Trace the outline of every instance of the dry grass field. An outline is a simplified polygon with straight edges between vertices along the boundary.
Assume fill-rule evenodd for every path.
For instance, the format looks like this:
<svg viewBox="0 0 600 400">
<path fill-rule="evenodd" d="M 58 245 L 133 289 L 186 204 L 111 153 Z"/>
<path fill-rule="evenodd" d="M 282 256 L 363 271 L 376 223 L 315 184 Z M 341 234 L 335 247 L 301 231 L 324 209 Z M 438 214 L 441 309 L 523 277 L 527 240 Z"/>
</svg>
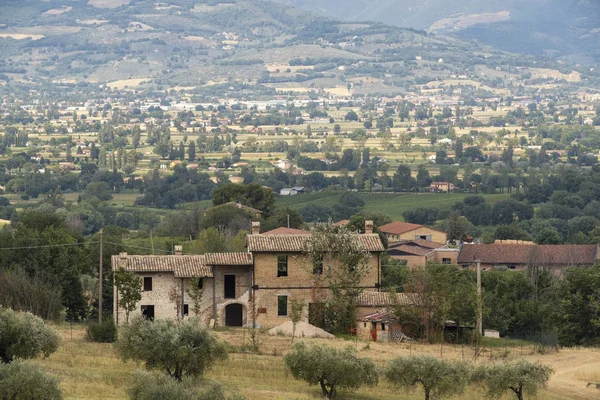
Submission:
<svg viewBox="0 0 600 400">
<path fill-rule="evenodd" d="M 60 378 L 63 391 L 66 399 L 127 399 L 127 389 L 131 385 L 132 373 L 141 366 L 131 362 L 123 363 L 113 345 L 86 342 L 84 328 L 80 325 L 59 327 L 63 337 L 62 345 L 57 352 L 48 358 L 35 361 Z M 244 394 L 248 400 L 269 399 L 320 399 L 320 390 L 293 379 L 285 367 L 282 356 L 290 349 L 290 339 L 285 337 L 271 337 L 263 336 L 260 354 L 237 352 L 231 353 L 227 361 L 217 365 L 206 375 L 207 380 L 220 382 L 229 390 Z M 595 349 L 562 349 L 558 352 L 541 355 L 530 345 L 522 347 L 505 347 L 500 345 L 486 349 L 478 362 L 489 362 L 490 358 L 497 361 L 521 357 L 551 365 L 555 371 L 547 389 L 540 392 L 538 399 L 557 400 L 567 399 L 580 400 L 599 399 L 600 391 L 585 387 L 589 381 L 600 381 L 600 351 Z M 467 346 L 371 343 L 339 339 L 327 340 L 321 339 L 316 341 L 338 347 L 349 346 L 356 347 L 361 356 L 372 358 L 382 368 L 390 360 L 398 356 L 429 354 L 451 359 L 472 359 L 472 350 Z M 419 391 L 407 394 L 393 390 L 382 380 L 377 387 L 360 390 L 353 394 L 340 394 L 339 399 L 423 399 Z M 237 348 L 248 342 L 248 332 L 239 328 L 216 332 L 219 337 Z M 454 398 L 470 400 L 483 399 L 485 394 L 479 388 L 470 387 L 465 394 Z"/>
</svg>

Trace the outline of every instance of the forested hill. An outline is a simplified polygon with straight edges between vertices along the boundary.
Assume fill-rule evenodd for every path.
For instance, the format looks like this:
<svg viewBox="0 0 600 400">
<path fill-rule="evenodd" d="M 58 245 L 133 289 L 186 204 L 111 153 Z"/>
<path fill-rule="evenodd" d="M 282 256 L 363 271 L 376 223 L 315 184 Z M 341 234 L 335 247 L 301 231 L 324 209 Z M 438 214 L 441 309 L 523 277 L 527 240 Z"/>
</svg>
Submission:
<svg viewBox="0 0 600 400">
<path fill-rule="evenodd" d="M 238 0 L 170 0 L 163 2 L 152 0 L 91 0 L 89 5 L 85 0 L 8 0 L 0 3 L 0 53 L 4 56 L 0 63 L 0 93 L 27 93 L 32 85 L 38 85 L 43 93 L 59 90 L 72 95 L 74 90 L 62 90 L 60 85 L 95 85 L 110 81 L 116 89 L 132 86 L 159 88 L 195 87 L 197 92 L 234 92 L 238 94 L 251 90 L 258 94 L 270 95 L 289 88 L 328 88 L 337 93 L 346 93 L 351 87 L 353 94 L 391 94 L 404 93 L 416 85 L 458 76 L 469 78 L 483 84 L 494 85 L 494 70 L 508 66 L 518 68 L 509 72 L 518 76 L 529 66 L 553 68 L 567 75 L 573 71 L 572 67 L 529 57 L 518 56 L 468 41 L 375 23 L 355 23 L 343 22 L 276 3 Z M 590 68 L 580 70 L 584 82 Z"/>
<path fill-rule="evenodd" d="M 356 21 L 371 20 L 394 25 L 454 34 L 465 38 L 478 40 L 508 51 L 544 53 L 565 56 L 569 59 L 591 63 L 597 62 L 600 58 L 599 41 L 600 2 L 593 0 L 398 0 L 276 0 L 284 3 L 345 20 Z"/>
</svg>

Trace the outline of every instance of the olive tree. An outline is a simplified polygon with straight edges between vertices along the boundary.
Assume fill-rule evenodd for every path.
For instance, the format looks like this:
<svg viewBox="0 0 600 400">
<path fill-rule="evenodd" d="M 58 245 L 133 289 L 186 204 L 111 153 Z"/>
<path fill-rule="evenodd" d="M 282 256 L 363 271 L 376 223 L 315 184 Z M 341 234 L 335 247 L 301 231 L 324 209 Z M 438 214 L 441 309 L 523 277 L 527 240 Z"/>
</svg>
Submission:
<svg viewBox="0 0 600 400">
<path fill-rule="evenodd" d="M 60 337 L 58 333 L 46 325 L 42 319 L 30 313 L 20 312 L 16 312 L 10 309 L 0 307 L 0 360 L 5 363 L 9 363 L 15 359 L 26 359 L 35 358 L 41 355 L 47 356 L 56 351 L 60 342 Z"/>
<path fill-rule="evenodd" d="M 385 372 L 385 378 L 389 382 L 396 388 L 411 389 L 419 385 L 422 386 L 426 400 L 432 398 L 441 399 L 439 398 L 450 397 L 462 393 L 470 381 L 470 369 L 467 364 L 440 359 L 430 356 L 406 357 L 397 358 L 390 362 Z"/>
<path fill-rule="evenodd" d="M 534 363 L 524 360 L 523 360 L 478 367 L 473 376 L 473 380 L 481 383 L 486 387 L 488 395 L 492 398 L 500 398 L 508 391 L 512 391 L 518 400 L 523 400 L 526 393 L 529 396 L 534 396 L 540 387 L 545 387 L 553 372 L 550 366 L 538 363 Z"/>
<path fill-rule="evenodd" d="M 159 369 L 180 382 L 184 376 L 200 377 L 217 361 L 227 359 L 227 353 L 225 345 L 217 341 L 214 335 L 194 318 L 184 321 L 161 320 L 151 321 L 138 317 L 122 330 L 121 338 L 117 344 L 123 360 L 131 360 L 144 362 L 147 369 Z"/>
<path fill-rule="evenodd" d="M 15 399 L 22 400 L 59 400 L 63 399 L 58 380 L 44 372 L 41 367 L 18 360 L 8 364 L 4 364 L 0 363 L 0 400 L 11 400 Z"/>
<path fill-rule="evenodd" d="M 182 400 L 243 400 L 243 397 L 235 394 L 231 396 L 226 396 L 225 392 L 219 384 L 200 385 L 192 378 L 185 378 L 182 382 L 178 382 L 164 375 L 156 375 L 141 371 L 137 371 L 134 376 L 134 384 L 128 392 L 130 400 L 163 400 L 167 399 Z"/>
<path fill-rule="evenodd" d="M 329 346 L 313 344 L 309 347 L 304 343 L 297 343 L 285 357 L 285 362 L 295 378 L 304 380 L 311 385 L 320 384 L 323 396 L 328 399 L 334 398 L 338 390 L 353 391 L 364 385 L 369 386 L 375 386 L 378 382 L 378 372 L 373 360 L 358 357 L 355 350 L 350 347 L 340 350 Z"/>
</svg>

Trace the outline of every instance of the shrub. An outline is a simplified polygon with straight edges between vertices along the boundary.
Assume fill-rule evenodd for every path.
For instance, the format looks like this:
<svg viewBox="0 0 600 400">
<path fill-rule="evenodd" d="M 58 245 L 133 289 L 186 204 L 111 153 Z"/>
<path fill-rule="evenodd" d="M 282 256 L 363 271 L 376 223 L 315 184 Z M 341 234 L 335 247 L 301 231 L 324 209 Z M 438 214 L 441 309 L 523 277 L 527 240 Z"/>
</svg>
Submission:
<svg viewBox="0 0 600 400">
<path fill-rule="evenodd" d="M 9 364 L 0 364 L 0 400 L 61 400 L 62 396 L 57 379 L 46 374 L 40 367 L 26 363 L 22 361 L 16 361 Z"/>
<path fill-rule="evenodd" d="M 116 341 L 117 337 L 117 328 L 112 318 L 104 319 L 102 323 L 90 322 L 86 329 L 87 336 L 90 341 L 95 342 L 108 343 L 112 343 Z"/>
<path fill-rule="evenodd" d="M 228 398 L 225 394 L 220 385 L 214 385 L 203 388 L 194 383 L 192 379 L 186 378 L 179 382 L 169 378 L 164 375 L 155 375 L 138 371 L 135 376 L 135 381 L 134 385 L 129 391 L 129 398 L 132 400 L 242 400 L 243 397 L 234 395 Z"/>
<path fill-rule="evenodd" d="M 500 398 L 508 391 L 512 391 L 518 400 L 523 400 L 525 394 L 535 396 L 539 387 L 545 387 L 553 372 L 550 366 L 534 363 L 524 360 L 518 360 L 518 361 L 479 367 L 475 372 L 473 376 L 474 380 L 479 382 L 486 386 L 489 396 L 493 398 Z"/>
<path fill-rule="evenodd" d="M 0 307 L 0 358 L 4 363 L 8 363 L 17 358 L 25 359 L 38 357 L 41 354 L 47 356 L 56 351 L 60 342 L 60 335 L 54 330 L 45 325 L 44 321 L 30 313 L 18 313 L 10 309 L 5 309 Z"/>
<path fill-rule="evenodd" d="M 394 387 L 398 388 L 411 389 L 420 384 L 423 388 L 425 396 L 425 400 L 432 398 L 440 399 L 440 398 L 453 396 L 462 393 L 470 380 L 470 369 L 465 363 L 453 362 L 429 356 L 419 356 L 406 358 L 401 357 L 391 361 L 385 373 L 385 377 Z"/>
<path fill-rule="evenodd" d="M 185 376 L 200 377 L 217 361 L 227 359 L 227 351 L 225 345 L 219 342 L 209 330 L 201 325 L 197 319 L 182 321 L 164 320 L 150 321 L 139 317 L 134 319 L 132 323 L 122 329 L 121 338 L 117 343 L 123 359 L 144 362 L 147 369 L 157 369 L 180 381 Z"/>
<path fill-rule="evenodd" d="M 303 343 L 297 343 L 285 357 L 285 362 L 295 378 L 304 380 L 311 385 L 320 384 L 323 396 L 328 399 L 335 397 L 337 390 L 353 391 L 364 385 L 375 386 L 378 381 L 378 371 L 372 360 L 358 357 L 354 349 L 350 347 L 340 350 L 329 346 L 313 344 L 310 348 Z"/>
</svg>

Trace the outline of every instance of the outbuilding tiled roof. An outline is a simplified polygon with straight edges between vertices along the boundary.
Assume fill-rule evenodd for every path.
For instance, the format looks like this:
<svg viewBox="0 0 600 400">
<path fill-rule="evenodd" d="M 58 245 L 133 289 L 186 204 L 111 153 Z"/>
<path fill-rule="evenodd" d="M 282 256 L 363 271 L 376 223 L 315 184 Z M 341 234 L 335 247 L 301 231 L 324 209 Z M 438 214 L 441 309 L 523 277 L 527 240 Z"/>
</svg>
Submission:
<svg viewBox="0 0 600 400">
<path fill-rule="evenodd" d="M 205 261 L 206 265 L 215 266 L 219 265 L 236 266 L 249 266 L 253 265 L 253 258 L 251 253 L 247 252 L 236 252 L 234 253 L 209 253 L 205 255 Z"/>
<path fill-rule="evenodd" d="M 205 263 L 205 257 L 202 255 L 115 255 L 111 258 L 113 271 L 123 266 L 127 271 L 144 272 L 173 272 L 176 277 L 213 277 L 212 270 Z"/>
<path fill-rule="evenodd" d="M 309 231 L 298 229 L 283 227 L 281 227 L 262 233 L 262 235 L 309 235 L 312 233 Z"/>
<path fill-rule="evenodd" d="M 405 222 L 400 222 L 392 222 L 379 227 L 380 231 L 387 234 L 393 234 L 397 235 L 408 232 L 423 227 L 423 225 L 414 224 Z"/>
<path fill-rule="evenodd" d="M 248 235 L 248 250 L 251 252 L 304 252 L 306 247 L 306 243 L 311 235 Z M 375 252 L 381 252 L 385 251 L 382 242 L 377 234 L 356 235 L 366 251 Z"/>
<path fill-rule="evenodd" d="M 388 254 L 395 254 L 399 252 L 406 253 L 412 255 L 420 256 L 424 256 L 432 252 L 432 249 L 418 246 L 404 244 L 402 245 L 388 248 Z"/>
<path fill-rule="evenodd" d="M 418 303 L 416 300 L 416 294 L 412 293 L 396 293 L 396 302 L 394 302 L 391 293 L 385 292 L 363 291 L 358 295 L 357 304 L 360 307 L 389 307 L 396 304 L 405 305 L 413 305 Z"/>
<path fill-rule="evenodd" d="M 507 265 L 531 264 L 543 266 L 559 265 L 563 266 L 592 265 L 596 262 L 598 245 L 534 245 L 512 244 L 464 244 L 459 254 L 458 259 L 458 264 L 467 264 L 474 263 L 478 260 L 484 264 Z"/>
</svg>

